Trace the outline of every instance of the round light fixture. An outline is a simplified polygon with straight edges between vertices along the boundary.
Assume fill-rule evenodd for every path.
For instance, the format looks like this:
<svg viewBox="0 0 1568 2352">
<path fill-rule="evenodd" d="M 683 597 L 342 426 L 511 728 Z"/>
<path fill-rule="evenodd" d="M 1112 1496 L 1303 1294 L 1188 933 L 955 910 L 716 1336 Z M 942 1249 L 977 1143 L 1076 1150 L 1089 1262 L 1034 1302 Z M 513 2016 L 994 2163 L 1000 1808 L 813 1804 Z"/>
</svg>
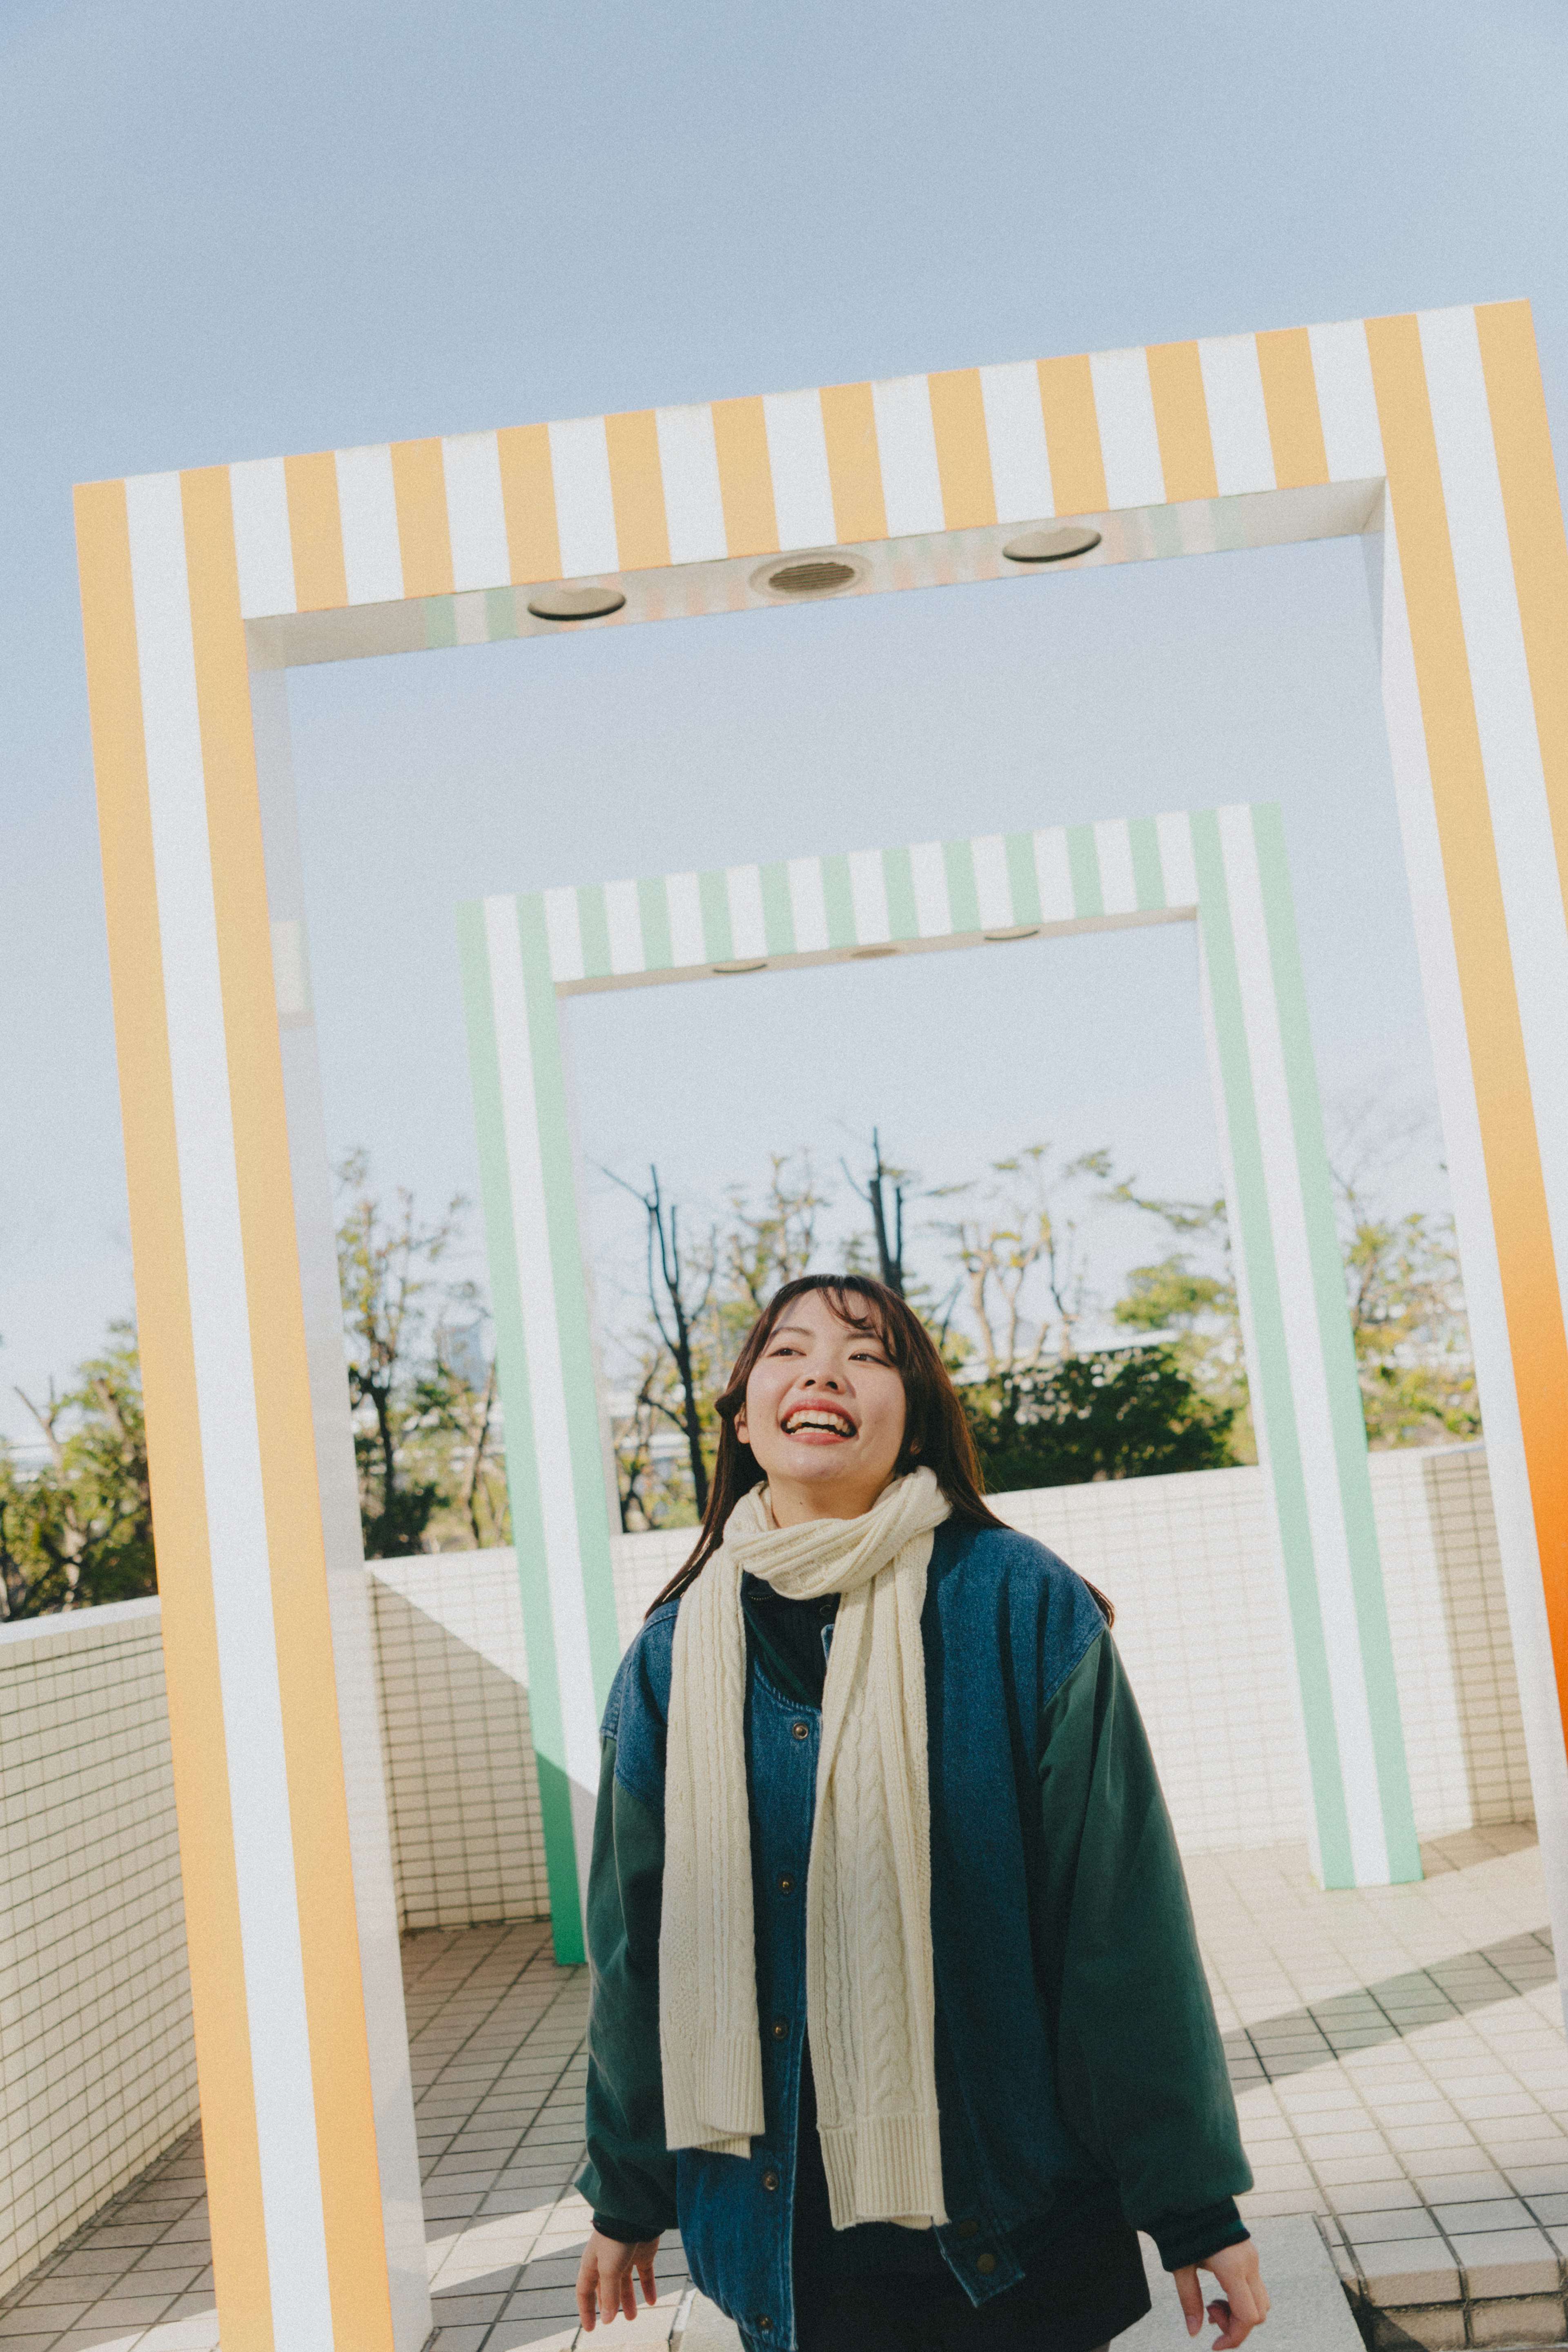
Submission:
<svg viewBox="0 0 1568 2352">
<path fill-rule="evenodd" d="M 870 960 L 883 958 L 897 954 L 897 948 L 891 944 L 874 944 L 856 948 L 851 951 L 853 960 Z"/>
<path fill-rule="evenodd" d="M 767 969 L 767 959 L 735 961 L 716 963 L 710 968 L 716 976 L 736 976 L 758 971 Z"/>
<path fill-rule="evenodd" d="M 841 593 L 864 577 L 864 563 L 839 550 L 819 550 L 793 554 L 783 562 L 775 559 L 758 568 L 750 577 L 750 584 L 755 591 L 791 601 L 824 597 Z"/>
<path fill-rule="evenodd" d="M 624 607 L 626 596 L 613 587 L 589 586 L 554 586 L 541 590 L 528 600 L 528 612 L 538 618 L 561 623 L 580 622 L 605 616 Z"/>
<path fill-rule="evenodd" d="M 1054 562 L 1086 553 L 1101 543 L 1101 532 L 1077 524 L 1031 530 L 1005 544 L 1001 552 L 1012 562 L 1030 564 Z"/>
<path fill-rule="evenodd" d="M 987 943 L 1008 943 L 1039 937 L 1040 925 L 1026 925 L 985 931 L 982 936 Z"/>
</svg>

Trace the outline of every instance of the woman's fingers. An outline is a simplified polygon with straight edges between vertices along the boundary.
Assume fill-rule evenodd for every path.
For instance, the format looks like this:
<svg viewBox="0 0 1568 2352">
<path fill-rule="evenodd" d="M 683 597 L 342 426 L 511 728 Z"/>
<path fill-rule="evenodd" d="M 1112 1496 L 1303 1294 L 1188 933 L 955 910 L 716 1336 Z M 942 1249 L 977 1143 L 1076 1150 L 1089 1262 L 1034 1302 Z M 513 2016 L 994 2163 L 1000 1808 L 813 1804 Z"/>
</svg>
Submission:
<svg viewBox="0 0 1568 2352">
<path fill-rule="evenodd" d="M 1196 2335 L 1202 2326 L 1204 2312 L 1203 2302 L 1198 2284 L 1197 2265 L 1187 2265 L 1176 2269 L 1173 2274 L 1173 2281 L 1185 2316 L 1189 2336 Z"/>
<path fill-rule="evenodd" d="M 1224 2300 L 1210 2305 L 1209 2316 L 1223 2331 L 1215 2342 L 1214 2352 L 1232 2352 L 1268 2315 L 1270 2302 L 1260 2272 L 1256 2245 L 1251 2240 L 1247 2240 L 1216 2252 L 1206 2263 L 1223 2292 Z"/>
<path fill-rule="evenodd" d="M 1207 2317 L 1222 2331 L 1214 2340 L 1213 2352 L 1233 2352 L 1233 2348 L 1241 2345 L 1267 2314 L 1255 2312 L 1251 2316 L 1234 2307 L 1229 2301 L 1218 2300 L 1208 2305 Z"/>
<path fill-rule="evenodd" d="M 1201 2267 L 1213 2273 L 1224 2296 L 1207 2305 L 1207 2319 L 1220 2329 L 1210 2352 L 1233 2352 L 1268 2315 L 1270 2301 L 1260 2273 L 1256 2246 L 1249 2239 L 1206 2258 Z M 1197 2264 L 1176 2269 L 1172 2277 L 1184 2313 L 1189 2336 L 1197 2336 L 1204 2322 L 1204 2305 L 1198 2284 Z"/>
<path fill-rule="evenodd" d="M 640 2279 L 646 2302 L 653 2305 L 656 2298 L 653 2266 L 659 2242 L 657 2239 L 632 2246 L 593 2231 L 580 2260 L 575 2295 L 583 2331 L 591 2332 L 601 2317 L 607 2325 L 620 2315 L 633 2320 L 637 2313 L 636 2282 Z"/>
<path fill-rule="evenodd" d="M 1207 2317 L 1222 2331 L 1214 2340 L 1213 2352 L 1233 2352 L 1233 2347 L 1240 2346 L 1267 2315 L 1267 2305 L 1249 2283 L 1243 2282 L 1233 2285 L 1229 2298 L 1213 2301 L 1207 2307 Z"/>
<path fill-rule="evenodd" d="M 585 2332 L 591 2332 L 597 2322 L 598 2263 L 593 2242 L 591 2239 L 581 2256 L 575 2291 L 580 2322 Z"/>
</svg>

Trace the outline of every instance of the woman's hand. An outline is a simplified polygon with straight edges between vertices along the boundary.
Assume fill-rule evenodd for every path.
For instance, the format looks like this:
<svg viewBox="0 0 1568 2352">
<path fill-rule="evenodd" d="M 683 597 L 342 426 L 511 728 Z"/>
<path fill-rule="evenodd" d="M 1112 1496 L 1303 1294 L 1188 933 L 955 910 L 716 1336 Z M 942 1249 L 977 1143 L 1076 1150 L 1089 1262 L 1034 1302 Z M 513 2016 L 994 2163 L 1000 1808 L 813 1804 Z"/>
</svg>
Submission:
<svg viewBox="0 0 1568 2352">
<path fill-rule="evenodd" d="M 591 2332 L 601 2316 L 608 2323 L 622 2314 L 629 2320 L 635 2318 L 637 2308 L 634 2277 L 641 2280 L 645 2303 L 652 2305 L 656 2300 L 653 2266 L 659 2238 L 630 2245 L 591 2230 L 580 2262 L 575 2294 L 582 2329 Z"/>
<path fill-rule="evenodd" d="M 1242 2344 L 1254 2327 L 1265 2321 L 1270 2307 L 1269 2294 L 1261 2278 L 1256 2244 L 1249 2239 L 1218 2251 L 1197 2264 L 1177 2269 L 1172 2276 L 1186 2318 L 1189 2336 L 1197 2336 L 1204 2321 L 1204 2307 L 1197 2273 L 1200 2267 L 1212 2273 L 1224 2294 L 1207 2305 L 1207 2318 L 1223 2330 L 1214 2341 L 1213 2352 L 1228 2352 Z"/>
</svg>

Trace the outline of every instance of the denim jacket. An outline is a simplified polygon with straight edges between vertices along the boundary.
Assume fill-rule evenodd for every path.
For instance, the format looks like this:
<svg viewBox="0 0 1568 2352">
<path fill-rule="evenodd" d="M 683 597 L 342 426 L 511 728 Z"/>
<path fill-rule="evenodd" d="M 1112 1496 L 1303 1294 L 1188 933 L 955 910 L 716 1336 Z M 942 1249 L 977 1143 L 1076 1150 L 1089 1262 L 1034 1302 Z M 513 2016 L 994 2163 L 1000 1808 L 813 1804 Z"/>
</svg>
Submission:
<svg viewBox="0 0 1568 2352">
<path fill-rule="evenodd" d="M 946 2224 L 936 2233 L 946 2263 L 977 2305 L 1021 2276 L 1013 2236 L 1050 2211 L 1058 2181 L 1114 2181 L 1128 2221 L 1154 2234 L 1170 2268 L 1245 2236 L 1233 2199 L 1251 2185 L 1174 1839 L 1130 1686 L 1093 1598 L 1071 1569 L 1030 1538 L 948 1521 L 936 1534 L 922 1623 L 927 1690 L 936 2072 Z M 791 2229 L 805 2005 L 805 1893 L 821 1729 L 819 1712 L 775 1688 L 753 1657 L 748 1676 L 747 1736 L 765 2125 L 747 2158 L 665 2147 L 657 2012 L 664 1756 L 676 1601 L 653 1612 L 625 1654 L 609 1701 L 588 1908 L 591 1981 L 587 2164 L 579 2185 L 612 2236 L 651 2238 L 677 2221 L 695 2281 L 737 2323 L 751 2352 L 795 2352 Z"/>
</svg>

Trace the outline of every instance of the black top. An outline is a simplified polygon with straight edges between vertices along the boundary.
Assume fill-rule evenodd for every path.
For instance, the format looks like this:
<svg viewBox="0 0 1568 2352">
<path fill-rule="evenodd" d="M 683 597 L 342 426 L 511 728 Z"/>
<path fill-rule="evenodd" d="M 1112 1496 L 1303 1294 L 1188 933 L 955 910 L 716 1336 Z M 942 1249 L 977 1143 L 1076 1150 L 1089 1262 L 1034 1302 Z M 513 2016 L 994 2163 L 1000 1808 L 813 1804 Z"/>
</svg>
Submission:
<svg viewBox="0 0 1568 2352">
<path fill-rule="evenodd" d="M 752 1649 L 768 1679 L 786 1696 L 819 1710 L 822 1704 L 829 1646 L 823 1636 L 835 1620 L 839 1601 L 836 1593 L 813 1601 L 785 1599 L 763 1580 L 746 1573 L 742 1578 L 742 1602 Z"/>
<path fill-rule="evenodd" d="M 1067 2263 L 1081 2276 L 1082 2264 L 1102 2270 L 1094 2326 L 1123 2312 L 1122 2327 L 1147 2308 L 1141 2259 L 1113 2183 L 1059 2183 L 1051 2210 L 1011 2234 L 1009 2245 L 1027 2274 L 1019 2288 L 978 2307 L 972 2305 L 950 2273 L 933 2231 L 913 2231 L 885 2222 L 834 2231 L 818 2129 L 818 2114 L 809 2042 L 803 2056 L 798 2128 L 792 2254 L 803 2323 L 824 2293 L 839 2304 L 844 2288 L 887 2279 L 923 2279 L 945 2304 L 952 2289 L 949 2331 L 961 2343 L 998 2342 L 1015 2336 L 1026 2288 Z M 764 1674 L 786 1697 L 820 1709 L 824 1691 L 829 1642 L 823 1638 L 837 1614 L 837 1595 L 803 1602 L 784 1598 L 762 1580 L 747 1575 L 742 1579 L 742 1601 L 750 1646 Z M 871 2313 L 855 2314 L 862 2334 Z"/>
</svg>

